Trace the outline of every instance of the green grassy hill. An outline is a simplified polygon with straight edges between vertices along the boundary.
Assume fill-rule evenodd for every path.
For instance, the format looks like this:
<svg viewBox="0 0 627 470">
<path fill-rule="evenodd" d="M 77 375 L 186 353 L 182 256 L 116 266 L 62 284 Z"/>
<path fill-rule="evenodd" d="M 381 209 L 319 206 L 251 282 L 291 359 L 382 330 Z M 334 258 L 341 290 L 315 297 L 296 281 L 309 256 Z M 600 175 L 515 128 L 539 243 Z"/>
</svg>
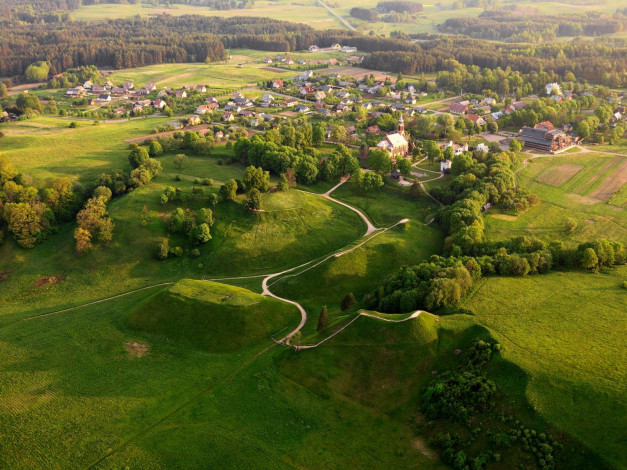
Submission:
<svg viewBox="0 0 627 470">
<path fill-rule="evenodd" d="M 189 344 L 211 352 L 225 352 L 244 348 L 267 339 L 282 329 L 279 325 L 290 324 L 298 325 L 299 314 L 291 305 L 253 293 L 243 288 L 212 282 L 184 279 L 145 300 L 130 312 L 127 321 L 127 326 L 132 329 L 162 335 L 183 344 Z"/>
<path fill-rule="evenodd" d="M 627 353 L 625 311 L 627 292 L 621 285 L 627 275 L 627 268 L 623 266 L 601 274 L 592 274 L 580 272 L 554 272 L 549 274 L 524 278 L 496 277 L 486 279 L 465 306 L 475 310 L 477 321 L 488 329 L 501 342 L 503 358 L 519 366 L 528 377 L 528 383 L 509 381 L 505 376 L 501 384 L 509 395 L 525 395 L 533 408 L 546 420 L 576 437 L 619 469 L 627 466 L 627 454 L 621 437 L 625 435 L 627 414 L 627 369 L 620 365 Z"/>
</svg>

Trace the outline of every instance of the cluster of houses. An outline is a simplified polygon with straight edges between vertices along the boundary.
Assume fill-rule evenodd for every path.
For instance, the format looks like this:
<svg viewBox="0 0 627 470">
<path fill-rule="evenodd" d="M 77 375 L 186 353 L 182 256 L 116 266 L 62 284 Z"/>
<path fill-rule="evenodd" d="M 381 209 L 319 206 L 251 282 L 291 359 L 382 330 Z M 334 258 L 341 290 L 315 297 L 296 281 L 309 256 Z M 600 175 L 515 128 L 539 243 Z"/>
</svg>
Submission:
<svg viewBox="0 0 627 470">
<path fill-rule="evenodd" d="M 349 46 L 343 46 L 338 43 L 334 43 L 330 48 L 321 48 L 316 45 L 310 45 L 307 51 L 311 53 L 329 51 L 337 51 L 345 53 L 353 53 L 357 52 L 357 48 Z"/>
<path fill-rule="evenodd" d="M 297 65 L 322 66 L 326 65 L 330 66 L 334 66 L 338 65 L 342 62 L 350 65 L 359 64 L 363 59 L 363 57 L 357 56 L 351 56 L 341 60 L 334 58 L 314 60 L 306 60 L 302 58 L 295 60 L 290 57 L 286 57 L 279 55 L 275 57 L 268 56 L 263 59 L 263 62 L 269 65 Z"/>
<path fill-rule="evenodd" d="M 485 119 L 488 115 L 496 122 L 502 115 L 508 115 L 525 107 L 525 103 L 521 101 L 519 102 L 514 102 L 508 106 L 503 111 L 491 112 L 491 106 L 497 103 L 493 97 L 485 97 L 480 101 L 475 99 L 471 100 L 461 100 L 451 104 L 448 109 L 448 112 L 455 115 L 465 115 L 476 124 L 483 125 L 486 123 Z"/>
</svg>

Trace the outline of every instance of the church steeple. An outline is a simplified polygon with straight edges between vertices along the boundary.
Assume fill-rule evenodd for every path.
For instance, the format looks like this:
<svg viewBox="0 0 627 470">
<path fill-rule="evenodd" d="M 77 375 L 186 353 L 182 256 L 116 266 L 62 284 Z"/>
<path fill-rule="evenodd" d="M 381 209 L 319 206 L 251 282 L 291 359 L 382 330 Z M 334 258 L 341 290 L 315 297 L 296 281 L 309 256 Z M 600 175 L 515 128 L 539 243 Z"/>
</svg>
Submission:
<svg viewBox="0 0 627 470">
<path fill-rule="evenodd" d="M 403 115 L 401 113 L 398 123 L 398 132 L 404 136 L 405 130 Z"/>
</svg>

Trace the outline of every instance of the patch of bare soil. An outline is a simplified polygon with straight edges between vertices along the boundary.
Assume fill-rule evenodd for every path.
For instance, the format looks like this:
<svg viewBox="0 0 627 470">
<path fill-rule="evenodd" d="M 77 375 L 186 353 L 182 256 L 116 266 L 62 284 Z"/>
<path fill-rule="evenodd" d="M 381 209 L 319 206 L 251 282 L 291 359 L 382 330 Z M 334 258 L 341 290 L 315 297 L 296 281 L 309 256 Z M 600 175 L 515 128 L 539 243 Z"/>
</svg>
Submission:
<svg viewBox="0 0 627 470">
<path fill-rule="evenodd" d="M 418 451 L 425 456 L 431 459 L 437 459 L 437 454 L 427 446 L 424 440 L 419 438 L 412 439 L 412 446 Z"/>
<path fill-rule="evenodd" d="M 35 283 L 35 287 L 39 287 L 48 286 L 46 285 L 52 286 L 64 280 L 66 275 L 62 274 L 58 274 L 48 277 L 44 277 L 40 279 Z"/>
<path fill-rule="evenodd" d="M 124 346 L 126 350 L 131 356 L 136 357 L 142 357 L 148 352 L 150 348 L 148 344 L 144 343 L 132 342 L 127 342 Z"/>
</svg>

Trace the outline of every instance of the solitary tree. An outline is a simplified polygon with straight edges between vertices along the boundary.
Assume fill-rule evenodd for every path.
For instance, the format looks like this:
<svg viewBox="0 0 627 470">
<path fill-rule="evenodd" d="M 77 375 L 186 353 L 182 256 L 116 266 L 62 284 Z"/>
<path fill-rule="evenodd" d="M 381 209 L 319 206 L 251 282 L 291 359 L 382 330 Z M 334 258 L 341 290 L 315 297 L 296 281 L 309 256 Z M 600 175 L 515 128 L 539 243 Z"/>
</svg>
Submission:
<svg viewBox="0 0 627 470">
<path fill-rule="evenodd" d="M 320 332 L 324 331 L 327 327 L 328 325 L 328 321 L 327 306 L 323 306 L 321 311 L 319 317 L 317 325 L 317 331 Z"/>
<path fill-rule="evenodd" d="M 341 309 L 342 311 L 346 311 L 353 307 L 356 303 L 357 303 L 353 293 L 349 293 L 345 295 L 345 296 L 342 300 L 341 305 Z"/>
<path fill-rule="evenodd" d="M 181 169 L 185 166 L 186 166 L 188 159 L 186 155 L 184 154 L 177 154 L 174 158 L 173 162 L 175 166 L 179 169 Z"/>
</svg>

